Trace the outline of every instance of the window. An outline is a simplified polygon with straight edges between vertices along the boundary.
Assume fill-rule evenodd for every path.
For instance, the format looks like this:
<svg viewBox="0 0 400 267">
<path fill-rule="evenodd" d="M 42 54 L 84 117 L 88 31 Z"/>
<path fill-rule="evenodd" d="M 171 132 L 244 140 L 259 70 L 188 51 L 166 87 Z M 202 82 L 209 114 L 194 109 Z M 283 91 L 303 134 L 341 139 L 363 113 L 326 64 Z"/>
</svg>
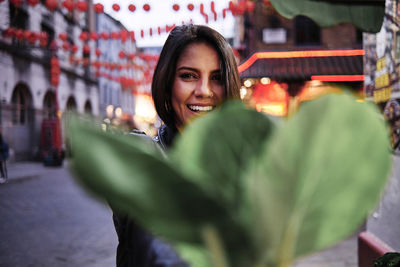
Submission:
<svg viewBox="0 0 400 267">
<path fill-rule="evenodd" d="M 29 103 L 29 99 L 26 90 L 27 90 L 24 86 L 18 85 L 15 89 L 12 96 L 12 102 L 13 106 L 12 113 L 12 118 L 13 124 L 19 124 L 24 125 L 27 121 L 27 114 Z"/>
<path fill-rule="evenodd" d="M 10 3 L 9 5 L 10 19 L 10 27 L 16 28 L 19 29 L 27 29 L 28 27 L 28 15 L 26 11 L 21 8 L 17 7 Z"/>
<path fill-rule="evenodd" d="M 302 16 L 298 16 L 294 19 L 295 29 L 295 44 L 298 45 L 320 45 L 321 43 L 321 32 L 319 26 L 310 19 L 308 17 Z"/>
</svg>

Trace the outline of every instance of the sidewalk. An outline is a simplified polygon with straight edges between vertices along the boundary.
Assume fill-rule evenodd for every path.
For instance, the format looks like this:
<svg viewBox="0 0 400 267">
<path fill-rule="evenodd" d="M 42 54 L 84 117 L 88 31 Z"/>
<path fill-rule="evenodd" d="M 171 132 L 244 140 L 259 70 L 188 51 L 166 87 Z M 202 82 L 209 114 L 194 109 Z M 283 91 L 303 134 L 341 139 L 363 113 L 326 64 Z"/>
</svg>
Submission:
<svg viewBox="0 0 400 267">
<path fill-rule="evenodd" d="M 37 161 L 25 161 L 21 162 L 7 162 L 8 179 L 7 183 L 14 182 L 15 182 L 22 179 L 27 179 L 34 178 L 38 177 L 51 170 L 56 170 L 54 169 L 62 168 L 67 165 L 67 161 L 64 161 L 63 166 L 59 167 L 43 166 L 45 165 L 41 162 Z"/>
</svg>

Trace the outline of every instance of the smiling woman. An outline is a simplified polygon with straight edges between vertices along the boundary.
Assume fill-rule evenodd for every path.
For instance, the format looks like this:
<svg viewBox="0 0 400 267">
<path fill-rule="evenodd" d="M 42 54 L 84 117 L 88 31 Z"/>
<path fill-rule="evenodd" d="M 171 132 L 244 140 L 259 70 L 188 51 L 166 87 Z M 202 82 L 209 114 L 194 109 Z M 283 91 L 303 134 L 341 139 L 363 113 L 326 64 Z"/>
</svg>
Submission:
<svg viewBox="0 0 400 267">
<path fill-rule="evenodd" d="M 218 55 L 214 48 L 205 43 L 194 43 L 187 46 L 178 60 L 174 82 L 172 90 L 172 105 L 177 117 L 177 126 L 178 128 L 188 123 L 193 117 L 202 113 L 210 111 L 216 107 L 225 98 L 225 91 L 221 79 L 221 73 Z"/>
<path fill-rule="evenodd" d="M 199 116 L 211 111 L 227 99 L 239 99 L 240 81 L 238 70 L 232 49 L 221 34 L 209 27 L 196 25 L 184 25 L 173 28 L 162 50 L 154 73 L 152 87 L 152 95 L 157 113 L 164 123 L 153 140 L 164 150 L 168 149 L 172 144 L 177 134 L 182 131 L 186 125 Z M 114 219 L 119 241 L 117 253 L 117 267 L 152 266 L 164 267 L 169 266 L 187 266 L 169 245 L 140 228 L 132 219 L 125 215 L 115 212 Z"/>
</svg>

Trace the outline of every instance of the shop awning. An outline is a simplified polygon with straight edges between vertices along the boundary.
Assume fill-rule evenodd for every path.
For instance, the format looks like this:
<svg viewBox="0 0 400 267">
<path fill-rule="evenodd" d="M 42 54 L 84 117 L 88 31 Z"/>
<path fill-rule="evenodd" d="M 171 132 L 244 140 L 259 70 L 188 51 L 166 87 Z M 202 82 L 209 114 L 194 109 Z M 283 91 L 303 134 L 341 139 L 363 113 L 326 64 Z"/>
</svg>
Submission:
<svg viewBox="0 0 400 267">
<path fill-rule="evenodd" d="M 358 49 L 356 50 L 325 50 L 303 51 L 259 52 L 255 53 L 239 66 L 240 78 L 255 78 L 268 77 L 274 80 L 286 81 L 297 80 L 311 80 L 317 77 L 321 80 L 334 81 L 363 81 L 363 60 L 364 50 Z"/>
</svg>

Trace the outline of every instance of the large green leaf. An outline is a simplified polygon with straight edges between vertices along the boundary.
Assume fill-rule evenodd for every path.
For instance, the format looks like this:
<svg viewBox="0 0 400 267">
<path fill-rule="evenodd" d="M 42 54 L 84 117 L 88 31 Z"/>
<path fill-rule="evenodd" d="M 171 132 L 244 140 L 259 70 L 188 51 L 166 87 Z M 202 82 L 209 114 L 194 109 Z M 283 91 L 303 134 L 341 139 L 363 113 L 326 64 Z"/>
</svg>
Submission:
<svg viewBox="0 0 400 267">
<path fill-rule="evenodd" d="M 270 0 L 275 9 L 284 17 L 291 19 L 298 15 L 303 15 L 312 19 L 322 27 L 327 27 L 335 25 L 342 22 L 350 22 L 363 31 L 376 33 L 380 31 L 383 21 L 385 5 L 384 6 L 384 1 L 326 1 L 301 0 Z"/>
<path fill-rule="evenodd" d="M 107 200 L 114 209 L 127 213 L 142 225 L 153 232 L 173 241 L 202 243 L 202 235 L 201 230 L 211 217 L 216 220 L 228 217 L 225 210 L 214 200 L 202 192 L 200 188 L 180 174 L 160 153 L 151 139 L 132 135 L 112 134 L 104 132 L 90 124 L 76 120 L 71 121 L 69 128 L 69 136 L 73 150 L 72 168 L 77 178 L 88 188 L 97 195 Z"/>
<path fill-rule="evenodd" d="M 275 265 L 286 266 L 294 258 L 317 250 L 324 249 L 347 237 L 359 227 L 376 204 L 385 183 L 391 165 L 389 145 L 385 124 L 378 112 L 371 104 L 357 103 L 353 97 L 346 95 L 328 95 L 317 100 L 302 104 L 298 113 L 291 118 L 284 126 L 276 131 L 263 153 L 256 162 L 254 168 L 248 175 L 249 189 L 248 194 L 254 203 L 253 209 L 257 217 L 254 227 L 259 237 L 257 247 L 265 254 L 263 260 L 267 259 Z"/>
<path fill-rule="evenodd" d="M 229 218 L 221 221 L 210 220 L 217 229 L 229 254 L 231 266 L 244 266 L 250 263 L 254 249 L 248 233 L 252 230 L 252 221 L 242 196 L 245 184 L 243 176 L 253 158 L 258 157 L 262 148 L 261 144 L 266 144 L 275 127 L 271 120 L 266 115 L 247 108 L 240 102 L 230 102 L 208 115 L 198 119 L 185 129 L 183 133 L 177 140 L 171 156 L 176 167 L 182 170 L 186 177 L 191 180 L 209 195 L 218 200 L 228 213 Z"/>
</svg>

